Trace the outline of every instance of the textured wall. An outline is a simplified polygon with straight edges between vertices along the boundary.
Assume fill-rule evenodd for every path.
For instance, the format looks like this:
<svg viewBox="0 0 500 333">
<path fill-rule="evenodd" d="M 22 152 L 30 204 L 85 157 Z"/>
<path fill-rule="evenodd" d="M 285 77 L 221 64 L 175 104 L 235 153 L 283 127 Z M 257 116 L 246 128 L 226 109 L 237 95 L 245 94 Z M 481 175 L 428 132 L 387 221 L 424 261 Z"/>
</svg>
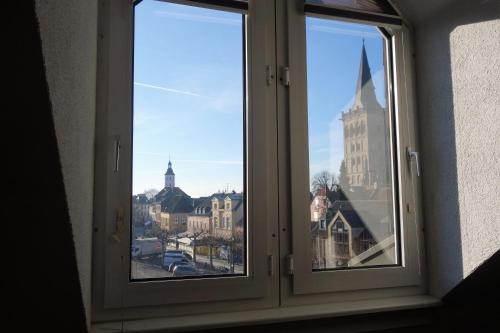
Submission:
<svg viewBox="0 0 500 333">
<path fill-rule="evenodd" d="M 83 299 L 86 310 L 88 324 L 90 320 L 91 270 L 91 254 L 93 187 L 95 109 L 96 73 L 97 19 L 97 1 L 57 0 L 40 0 L 35 3 L 39 21 L 46 72 L 53 109 L 53 113 L 70 216 L 73 232 Z"/>
<path fill-rule="evenodd" d="M 416 65 L 421 152 L 423 171 L 424 206 L 430 291 L 433 295 L 443 296 L 500 248 L 500 136 L 500 0 L 469 1 L 429 1 L 417 2 L 406 0 L 395 1 L 414 26 L 415 35 Z M 429 2 L 437 10 L 431 11 L 427 10 Z"/>
<path fill-rule="evenodd" d="M 460 216 L 462 240 L 463 271 L 465 276 L 469 275 L 476 267 L 500 248 L 500 77 L 500 19 L 469 24 L 456 27 L 450 34 L 451 58 L 454 112 L 456 139 L 458 184 L 458 196 L 460 207 Z"/>
</svg>

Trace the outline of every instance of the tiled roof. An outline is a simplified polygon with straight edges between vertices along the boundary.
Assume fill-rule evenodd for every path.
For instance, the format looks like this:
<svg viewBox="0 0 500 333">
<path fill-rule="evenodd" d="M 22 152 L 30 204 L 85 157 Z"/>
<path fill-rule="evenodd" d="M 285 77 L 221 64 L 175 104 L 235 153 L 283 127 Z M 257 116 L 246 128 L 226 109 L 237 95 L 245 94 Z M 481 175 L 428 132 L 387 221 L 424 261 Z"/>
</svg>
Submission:
<svg viewBox="0 0 500 333">
<path fill-rule="evenodd" d="M 161 212 L 180 213 L 188 213 L 192 211 L 193 207 L 193 199 L 178 187 L 164 187 L 155 197 L 155 201 L 161 203 Z"/>
<path fill-rule="evenodd" d="M 337 201 L 333 203 L 331 208 L 329 208 L 331 217 L 327 218 L 328 226 L 336 221 L 332 220 L 339 210 L 351 228 L 366 230 L 371 234 L 374 239 L 379 240 L 383 239 L 388 236 L 386 223 L 382 223 L 392 221 L 392 206 L 389 201 L 381 200 L 363 200 L 359 201 Z"/>
</svg>

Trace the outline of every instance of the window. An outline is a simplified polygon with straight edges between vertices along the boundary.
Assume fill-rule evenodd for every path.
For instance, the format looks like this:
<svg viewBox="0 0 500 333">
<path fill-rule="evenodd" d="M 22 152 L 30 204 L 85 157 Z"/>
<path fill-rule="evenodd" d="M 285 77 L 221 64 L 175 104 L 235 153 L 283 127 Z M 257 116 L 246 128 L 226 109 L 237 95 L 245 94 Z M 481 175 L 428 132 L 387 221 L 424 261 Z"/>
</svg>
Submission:
<svg viewBox="0 0 500 333">
<path fill-rule="evenodd" d="M 415 142 L 413 129 L 401 127 L 403 118 L 412 119 L 406 102 L 411 94 L 402 87 L 404 72 L 408 73 L 408 50 L 403 48 L 403 38 L 407 38 L 405 29 L 394 25 L 395 21 L 378 16 L 364 22 L 350 20 L 358 14 L 351 13 L 348 21 L 337 13 L 343 2 L 307 1 L 304 7 L 298 5 L 288 12 L 289 20 L 296 25 L 290 38 L 290 67 L 295 68 L 295 84 L 290 86 L 290 128 L 299 128 L 301 124 L 308 124 L 308 129 L 301 132 L 295 131 L 291 137 L 292 218 L 294 259 L 293 295 L 401 286 L 416 285 L 421 278 L 418 272 L 419 255 L 416 249 L 421 236 L 417 230 L 418 218 L 402 208 L 414 205 L 418 192 L 409 168 L 404 150 Z M 330 195 L 334 199 L 328 213 L 327 223 L 333 231 L 325 234 L 315 232 L 304 221 L 314 221 L 307 208 L 305 196 L 311 195 L 311 181 L 319 173 L 329 173 L 337 184 L 338 191 Z M 326 267 L 316 268 L 315 246 L 322 240 L 332 245 L 324 252 Z M 341 151 L 347 144 L 351 147 L 361 141 L 367 142 L 367 147 L 361 154 L 358 149 Z M 310 233 L 309 243 L 304 237 Z M 343 167 L 344 161 L 348 163 L 347 168 Z M 317 140 L 320 136 L 328 140 Z M 328 155 L 317 152 L 328 151 Z"/>
<path fill-rule="evenodd" d="M 100 8 L 99 83 L 96 170 L 95 304 L 99 321 L 268 308 L 422 294 L 419 245 L 421 241 L 418 181 L 406 156 L 407 147 L 415 148 L 411 63 L 407 29 L 389 5 L 361 7 L 358 2 L 279 0 L 260 1 L 146 0 L 136 2 L 103 0 Z M 143 210 L 153 224 L 149 237 L 156 246 L 149 255 L 137 255 L 146 249 L 141 235 L 129 231 L 144 222 Z M 176 266 L 170 261 L 174 250 L 184 265 Z"/>
</svg>

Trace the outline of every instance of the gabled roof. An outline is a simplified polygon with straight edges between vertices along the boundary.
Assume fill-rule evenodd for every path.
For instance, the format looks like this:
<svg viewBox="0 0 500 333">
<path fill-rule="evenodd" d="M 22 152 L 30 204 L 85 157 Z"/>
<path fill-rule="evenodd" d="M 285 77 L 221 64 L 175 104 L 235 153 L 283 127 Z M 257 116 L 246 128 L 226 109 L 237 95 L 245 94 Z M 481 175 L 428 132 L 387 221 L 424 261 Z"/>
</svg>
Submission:
<svg viewBox="0 0 500 333">
<path fill-rule="evenodd" d="M 211 197 L 202 197 L 194 199 L 193 200 L 194 204 L 191 213 L 188 215 L 193 216 L 209 216 L 211 213 L 211 206 L 212 208 L 211 201 Z M 196 213 L 197 208 L 204 209 L 205 213 Z"/>
<path fill-rule="evenodd" d="M 217 199 L 218 200 L 222 201 L 226 197 L 226 193 L 215 193 L 211 195 L 211 199 L 212 201 Z"/>
<path fill-rule="evenodd" d="M 242 194 L 240 193 L 236 193 L 232 192 L 234 193 L 228 193 L 225 197 L 224 199 L 227 200 L 225 199 L 236 200 L 242 200 Z"/>
<path fill-rule="evenodd" d="M 160 202 L 164 200 L 168 197 L 174 195 L 178 195 L 190 197 L 183 190 L 178 187 L 165 187 L 154 197 L 155 201 L 156 201 Z"/>
<path fill-rule="evenodd" d="M 186 196 L 178 195 L 174 195 L 168 197 L 161 202 L 161 212 L 178 213 L 188 213 L 193 210 L 192 201 L 191 197 Z"/>
<path fill-rule="evenodd" d="M 137 194 L 132 197 L 132 200 L 134 204 L 148 204 L 149 202 L 149 200 L 145 194 Z"/>
<path fill-rule="evenodd" d="M 363 200 L 354 202 L 344 201 L 338 201 L 334 202 L 329 210 L 331 210 L 331 217 L 327 219 L 327 229 L 337 220 L 336 215 L 340 213 L 352 229 L 359 229 L 366 230 L 376 240 L 380 240 L 386 238 L 388 235 L 386 223 L 391 221 L 392 212 L 392 207 L 387 200 Z"/>
<path fill-rule="evenodd" d="M 180 213 L 188 213 L 192 211 L 193 207 L 193 199 L 178 187 L 165 187 L 154 197 L 155 201 L 161 203 L 161 212 Z"/>
</svg>

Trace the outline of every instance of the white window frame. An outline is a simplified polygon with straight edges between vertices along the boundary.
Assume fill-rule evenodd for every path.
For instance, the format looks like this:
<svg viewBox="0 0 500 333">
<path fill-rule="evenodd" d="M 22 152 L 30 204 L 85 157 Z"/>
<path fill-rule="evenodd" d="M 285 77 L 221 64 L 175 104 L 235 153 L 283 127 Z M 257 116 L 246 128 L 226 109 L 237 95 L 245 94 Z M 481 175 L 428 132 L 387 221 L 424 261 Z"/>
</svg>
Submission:
<svg viewBox="0 0 500 333">
<path fill-rule="evenodd" d="M 400 189 L 402 240 L 403 266 L 396 269 L 374 269 L 338 272 L 325 272 L 324 277 L 316 278 L 311 273 L 311 257 L 304 246 L 310 247 L 309 231 L 299 225 L 308 226 L 310 211 L 303 196 L 309 189 L 307 142 L 307 102 L 305 56 L 305 24 L 302 0 L 250 0 L 246 30 L 247 36 L 247 47 L 247 176 L 248 271 L 249 276 L 216 279 L 178 280 L 131 283 L 127 279 L 130 256 L 129 222 L 131 177 L 131 112 L 133 5 L 131 0 L 99 0 L 99 35 L 95 186 L 95 220 L 92 318 L 94 322 L 141 319 L 155 317 L 174 318 L 149 327 L 164 328 L 177 328 L 240 322 L 264 322 L 287 319 L 311 318 L 339 313 L 356 313 L 436 304 L 435 300 L 423 297 L 425 292 L 419 181 L 415 177 L 406 158 L 406 147 L 416 148 L 415 112 L 413 86 L 413 70 L 409 32 L 406 27 L 385 26 L 393 34 L 392 41 L 398 70 L 394 73 L 398 130 L 397 140 L 400 184 L 408 184 Z M 119 170 L 115 172 L 115 143 L 118 139 L 121 144 Z M 290 86 L 282 84 L 283 68 L 290 68 Z M 186 314 L 198 319 L 196 326 L 185 319 Z M 294 258 L 293 276 L 289 274 L 293 267 L 287 267 L 288 258 Z M 117 231 L 121 242 L 113 241 L 113 234 Z M 168 0 L 182 4 L 193 4 L 184 0 Z M 130 322 L 131 327 L 140 327 L 138 322 Z M 330 307 L 318 306 L 325 303 L 336 304 Z M 235 316 L 224 313 L 239 311 Z"/>
<path fill-rule="evenodd" d="M 291 229 L 290 240 L 280 243 L 281 253 L 288 253 L 286 272 L 281 281 L 282 298 L 283 304 L 291 305 L 304 304 L 314 304 L 320 302 L 334 302 L 384 296 L 416 295 L 425 293 L 422 218 L 420 203 L 420 186 L 407 155 L 407 147 L 418 150 L 417 146 L 413 80 L 413 68 L 411 52 L 410 32 L 404 24 L 399 26 L 346 18 L 304 13 L 304 2 L 300 0 L 277 0 L 277 6 L 282 8 L 277 13 L 278 32 L 281 28 L 286 40 L 282 45 L 287 51 L 281 53 L 278 46 L 278 58 L 284 66 L 289 68 L 290 86 L 278 88 L 278 105 L 283 105 L 279 110 L 279 132 L 283 133 L 278 150 L 283 151 L 289 135 L 289 157 L 285 152 L 278 161 L 289 160 L 289 166 L 280 165 L 280 176 L 289 174 L 290 184 L 280 184 L 280 193 L 289 192 L 292 200 L 289 205 L 280 198 L 280 207 L 289 207 L 290 213 L 280 209 L 280 229 Z M 395 109 L 396 137 L 399 195 L 395 200 L 399 203 L 400 253 L 400 266 L 360 268 L 313 272 L 311 265 L 312 253 L 309 236 L 310 229 L 309 190 L 307 84 L 305 15 L 372 25 L 384 28 L 391 36 L 393 67 L 388 66 L 386 76 L 393 79 L 393 86 L 389 86 L 394 95 L 394 106 L 389 106 Z"/>
<path fill-rule="evenodd" d="M 277 256 L 277 246 L 273 239 L 277 227 L 271 223 L 277 220 L 277 187 L 272 179 L 276 179 L 276 145 L 270 144 L 276 140 L 276 120 L 272 113 L 275 108 L 275 85 L 260 84 L 266 81 L 265 71 L 256 70 L 275 62 L 274 37 L 274 7 L 272 3 L 260 1 L 250 2 L 246 24 L 246 97 L 246 147 L 247 253 L 247 276 L 135 282 L 129 282 L 131 178 L 132 89 L 134 2 L 129 0 L 102 0 L 99 4 L 99 36 L 97 117 L 96 121 L 95 214 L 93 293 L 94 297 L 93 314 L 95 320 L 116 320 L 122 318 L 138 318 L 151 316 L 191 314 L 195 311 L 226 311 L 238 304 L 238 308 L 251 308 L 275 305 L 274 289 L 278 282 L 276 275 L 269 273 L 277 269 L 277 261 L 270 270 L 267 258 L 272 255 Z M 173 1 L 182 4 L 194 4 L 187 1 Z M 212 8 L 219 8 L 211 5 L 202 5 Z M 155 306 L 153 310 L 145 308 Z"/>
</svg>

